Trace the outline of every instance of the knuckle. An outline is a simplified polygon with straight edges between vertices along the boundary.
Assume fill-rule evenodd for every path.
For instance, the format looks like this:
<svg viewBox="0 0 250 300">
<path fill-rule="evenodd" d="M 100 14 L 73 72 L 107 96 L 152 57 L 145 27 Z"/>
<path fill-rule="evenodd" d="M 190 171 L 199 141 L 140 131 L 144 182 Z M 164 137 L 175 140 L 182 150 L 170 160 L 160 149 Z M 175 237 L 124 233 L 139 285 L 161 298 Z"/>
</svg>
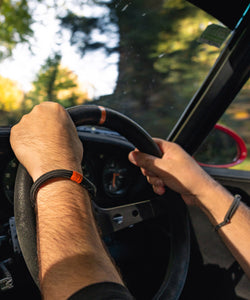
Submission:
<svg viewBox="0 0 250 300">
<path fill-rule="evenodd" d="M 144 169 L 146 169 L 150 167 L 152 163 L 151 158 L 150 156 L 146 155 L 145 154 L 143 158 L 142 156 L 142 159 L 141 164 Z"/>
<path fill-rule="evenodd" d="M 48 118 L 51 115 L 55 116 L 60 115 L 61 115 L 66 112 L 64 108 L 58 103 L 57 102 L 53 102 L 45 101 L 40 104 L 35 106 L 32 111 L 32 115 L 37 115 L 38 117 L 46 114 Z"/>
<path fill-rule="evenodd" d="M 160 187 L 164 185 L 161 179 L 157 177 L 154 177 L 148 176 L 147 179 L 149 183 L 156 187 Z"/>
<path fill-rule="evenodd" d="M 63 108 L 59 103 L 50 101 L 45 101 L 40 104 L 35 106 L 34 109 L 38 110 L 49 109 L 56 109 L 54 110 L 58 109 L 61 110 L 59 109 L 63 109 Z"/>
<path fill-rule="evenodd" d="M 33 113 L 40 110 L 41 108 L 41 104 L 37 104 L 39 105 L 35 105 L 31 111 L 30 113 L 32 113 L 33 111 Z"/>
<path fill-rule="evenodd" d="M 17 129 L 17 125 L 16 125 L 12 127 L 10 133 L 10 140 L 12 140 L 15 135 Z"/>
</svg>

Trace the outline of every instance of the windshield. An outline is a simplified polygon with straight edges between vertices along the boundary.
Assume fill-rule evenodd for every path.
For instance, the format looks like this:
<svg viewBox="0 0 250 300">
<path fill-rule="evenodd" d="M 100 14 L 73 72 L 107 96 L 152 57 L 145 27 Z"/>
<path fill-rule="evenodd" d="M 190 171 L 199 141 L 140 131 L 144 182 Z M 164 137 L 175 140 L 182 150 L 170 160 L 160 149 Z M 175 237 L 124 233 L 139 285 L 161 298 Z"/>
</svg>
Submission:
<svg viewBox="0 0 250 300">
<path fill-rule="evenodd" d="M 92 0 L 87 1 L 75 0 L 68 1 L 38 0 L 19 1 L 7 0 L 1 3 L 0 21 L 1 25 L 0 36 L 1 40 L 0 49 L 1 58 L 0 65 L 0 82 L 1 96 L 0 125 L 10 125 L 16 123 L 24 113 L 29 112 L 35 104 L 45 101 L 56 101 L 67 107 L 80 104 L 96 104 L 113 108 L 131 117 L 145 128 L 151 135 L 165 138 L 208 73 L 220 51 L 217 47 L 209 45 L 202 40 L 201 36 L 207 26 L 219 22 L 186 1 L 178 0 L 148 1 L 136 0 L 132 1 Z"/>
</svg>

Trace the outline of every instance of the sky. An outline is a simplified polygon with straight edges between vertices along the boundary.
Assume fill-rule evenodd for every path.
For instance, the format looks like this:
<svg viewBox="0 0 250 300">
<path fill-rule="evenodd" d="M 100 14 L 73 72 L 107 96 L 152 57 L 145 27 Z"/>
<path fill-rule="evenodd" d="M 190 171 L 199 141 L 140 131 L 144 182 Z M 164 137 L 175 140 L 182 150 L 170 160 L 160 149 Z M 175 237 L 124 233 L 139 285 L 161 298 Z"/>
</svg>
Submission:
<svg viewBox="0 0 250 300">
<path fill-rule="evenodd" d="M 111 94 L 115 86 L 118 73 L 117 63 L 119 59 L 119 55 L 115 53 L 107 57 L 105 53 L 101 50 L 89 53 L 82 57 L 77 53 L 76 48 L 70 45 L 70 33 L 65 29 L 62 31 L 59 24 L 59 20 L 56 19 L 56 12 L 54 8 L 46 8 L 43 3 L 37 4 L 34 8 L 34 17 L 35 21 L 32 27 L 35 36 L 30 39 L 33 55 L 29 49 L 29 45 L 25 44 L 18 44 L 14 50 L 12 57 L 3 60 L 0 64 L 0 75 L 11 79 L 17 82 L 24 91 L 28 91 L 32 88 L 32 83 L 41 66 L 52 53 L 59 50 L 62 54 L 62 65 L 68 68 L 78 75 L 79 80 L 81 84 L 88 87 L 90 96 L 97 98 L 102 95 Z M 100 16 L 107 13 L 106 10 L 95 7 L 84 6 L 82 10 L 77 11 L 75 7 L 71 7 L 74 11 L 87 16 Z M 104 41 L 110 38 L 95 32 L 93 38 Z M 118 35 L 113 35 L 114 43 L 118 43 Z M 60 31 L 60 36 L 56 33 Z"/>
</svg>

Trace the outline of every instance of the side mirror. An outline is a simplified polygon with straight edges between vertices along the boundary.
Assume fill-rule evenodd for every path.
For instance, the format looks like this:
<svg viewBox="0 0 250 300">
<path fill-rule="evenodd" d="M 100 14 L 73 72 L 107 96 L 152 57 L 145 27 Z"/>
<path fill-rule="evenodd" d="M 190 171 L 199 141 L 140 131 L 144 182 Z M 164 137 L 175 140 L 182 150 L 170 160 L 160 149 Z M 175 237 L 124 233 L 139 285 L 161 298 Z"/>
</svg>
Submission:
<svg viewBox="0 0 250 300">
<path fill-rule="evenodd" d="M 214 128 L 197 151 L 194 156 L 201 166 L 213 167 L 222 168 L 228 168 L 237 165 L 241 163 L 246 159 L 247 155 L 247 149 L 245 143 L 242 138 L 238 135 L 232 130 L 222 125 L 216 124 Z"/>
</svg>

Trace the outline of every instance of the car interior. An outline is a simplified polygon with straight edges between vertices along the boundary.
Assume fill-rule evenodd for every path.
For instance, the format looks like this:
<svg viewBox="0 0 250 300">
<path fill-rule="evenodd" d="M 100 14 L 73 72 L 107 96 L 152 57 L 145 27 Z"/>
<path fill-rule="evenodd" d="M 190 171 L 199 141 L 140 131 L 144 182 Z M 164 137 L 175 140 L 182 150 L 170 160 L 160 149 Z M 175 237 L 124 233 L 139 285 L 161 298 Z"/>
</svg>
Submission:
<svg viewBox="0 0 250 300">
<path fill-rule="evenodd" d="M 106 53 L 119 52 L 117 85 L 112 94 L 100 96 L 86 102 L 65 106 L 77 128 L 78 135 L 84 147 L 82 166 L 83 174 L 96 186 L 97 194 L 92 201 L 93 211 L 104 242 L 110 254 L 117 265 L 128 288 L 136 299 L 250 299 L 250 281 L 223 243 L 205 215 L 195 207 L 187 207 L 179 195 L 168 188 L 163 196 L 157 196 L 140 170 L 129 162 L 128 155 L 136 146 L 140 151 L 157 156 L 162 155 L 150 136 L 160 136 L 180 145 L 202 165 L 205 171 L 234 194 L 241 194 L 243 202 L 250 206 L 250 168 L 242 170 L 239 166 L 248 160 L 250 107 L 245 127 L 235 131 L 216 124 L 221 123 L 230 127 L 227 111 L 233 110 L 243 90 L 244 105 L 249 104 L 250 46 L 250 5 L 248 0 L 221 1 L 220 5 L 214 1 L 192 0 L 188 1 L 149 1 L 147 5 L 140 0 L 132 2 L 107 0 L 93 3 L 108 8 L 109 18 L 100 20 L 96 15 L 85 18 L 86 34 L 80 34 L 76 24 L 80 24 L 80 16 L 72 18 L 72 12 L 60 17 L 65 30 L 72 30 L 71 42 L 76 46 L 90 52 L 105 46 Z M 35 216 L 29 197 L 32 181 L 27 172 L 16 159 L 9 142 L 11 128 L 26 110 L 22 109 L 16 119 L 12 116 L 10 123 L 0 126 L 0 193 L 1 197 L 0 224 L 0 299 L 11 299 L 24 298 L 41 299 L 39 287 L 36 247 Z M 199 68 L 192 62 L 197 69 L 190 73 L 190 65 L 184 70 L 181 59 L 190 60 L 195 54 L 189 50 L 196 47 L 190 39 L 186 58 L 181 50 L 179 40 L 170 47 L 177 47 L 169 54 L 164 41 L 178 34 L 176 21 L 170 25 L 166 17 L 176 19 L 172 9 L 178 10 L 183 21 L 187 11 L 194 20 L 202 10 L 220 22 L 218 26 L 228 29 L 229 33 L 223 41 L 219 54 L 210 66 L 199 77 L 199 85 L 192 83 Z M 117 34 L 114 23 L 119 24 L 119 47 L 93 38 L 90 33 L 100 26 Z M 172 93 L 174 89 L 179 90 L 186 79 L 187 85 L 182 92 L 192 96 L 182 101 L 178 111 L 173 104 L 182 96 Z M 140 34 L 148 30 L 149 39 L 146 32 L 141 41 L 131 28 L 138 29 Z M 161 27 L 156 38 L 155 31 L 150 31 L 150 26 Z M 160 39 L 158 45 L 149 45 L 152 38 Z M 28 105 L 33 98 L 31 93 L 23 105 Z M 163 16 L 160 25 L 156 22 L 157 16 Z M 230 137 L 232 144 L 224 140 L 224 136 Z M 215 49 L 208 53 L 214 57 Z M 176 63 L 169 62 L 172 56 Z M 162 30 L 163 22 L 168 25 Z M 143 61 L 146 68 L 140 67 Z M 102 119 L 104 110 L 106 119 Z M 215 135 L 220 131 L 221 137 Z"/>
</svg>

